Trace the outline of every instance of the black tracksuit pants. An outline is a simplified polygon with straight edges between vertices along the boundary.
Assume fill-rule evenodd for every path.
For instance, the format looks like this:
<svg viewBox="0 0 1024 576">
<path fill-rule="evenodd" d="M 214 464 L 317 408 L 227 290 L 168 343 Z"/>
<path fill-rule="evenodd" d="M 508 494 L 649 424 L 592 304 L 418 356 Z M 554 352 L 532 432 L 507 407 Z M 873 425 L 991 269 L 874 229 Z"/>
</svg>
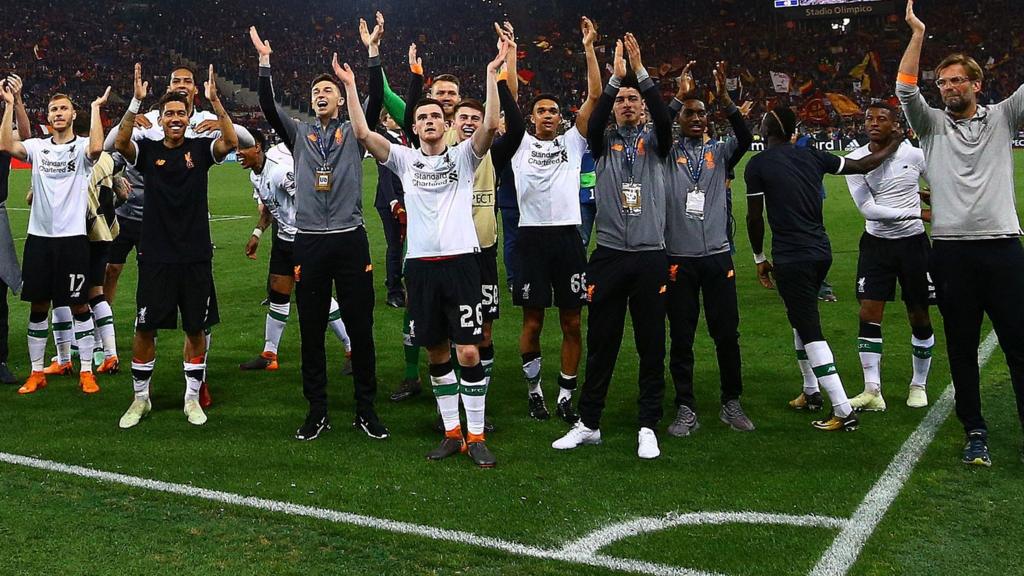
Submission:
<svg viewBox="0 0 1024 576">
<path fill-rule="evenodd" d="M 5 363 L 8 361 L 9 349 L 9 306 L 7 298 L 8 296 L 8 286 L 0 279 L 0 293 L 2 293 L 2 298 L 0 298 L 0 363 Z"/>
<path fill-rule="evenodd" d="M 405 296 L 402 281 L 403 242 L 401 236 L 401 225 L 393 216 L 390 209 L 382 208 L 376 208 L 382 221 L 384 234 L 386 242 L 386 274 L 385 285 L 388 298 L 400 296 Z"/>
<path fill-rule="evenodd" d="M 720 374 L 720 399 L 722 403 L 739 398 L 742 393 L 741 365 L 738 328 L 739 319 L 734 267 L 729 252 L 699 257 L 668 257 L 668 286 L 666 294 L 666 309 L 670 327 L 671 343 L 669 366 L 676 392 L 675 404 L 694 408 L 693 376 L 694 364 L 693 345 L 700 313 L 701 293 L 709 332 L 715 344 Z"/>
<path fill-rule="evenodd" d="M 368 241 L 365 229 L 360 227 L 352 231 L 326 234 L 310 234 L 299 232 L 296 236 L 294 251 L 297 268 L 296 298 L 300 325 L 303 391 L 312 413 L 323 414 L 327 412 L 327 375 L 325 337 L 332 293 L 335 289 L 343 320 L 351 339 L 353 376 L 355 384 L 355 413 L 363 415 L 373 413 L 373 405 L 377 387 L 375 347 L 373 337 L 374 291 Z"/>
<path fill-rule="evenodd" d="M 956 413 L 965 430 L 987 429 L 981 410 L 978 352 L 983 315 L 988 314 L 1005 355 L 1016 398 L 1018 414 L 1024 426 L 1024 309 L 1019 302 L 1024 290 L 1024 251 L 1018 238 L 992 240 L 934 240 L 931 265 L 931 272 L 944 322 L 947 351 L 955 394 Z"/>
<path fill-rule="evenodd" d="M 665 291 L 667 264 L 664 250 L 627 252 L 598 246 L 593 253 L 587 267 L 588 314 L 586 371 L 578 406 L 583 424 L 592 429 L 598 428 L 621 344 L 627 307 L 632 318 L 634 337 L 640 362 L 638 378 L 639 390 L 638 402 L 640 427 L 655 428 L 662 415 L 665 383 L 664 374 L 665 339 Z"/>
</svg>

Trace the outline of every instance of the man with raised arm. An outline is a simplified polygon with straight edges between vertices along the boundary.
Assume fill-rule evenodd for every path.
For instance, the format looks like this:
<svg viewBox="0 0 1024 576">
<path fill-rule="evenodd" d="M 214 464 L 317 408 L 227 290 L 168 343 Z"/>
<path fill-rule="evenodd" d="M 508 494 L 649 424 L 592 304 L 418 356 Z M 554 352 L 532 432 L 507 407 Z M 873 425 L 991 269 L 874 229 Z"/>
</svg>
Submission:
<svg viewBox="0 0 1024 576">
<path fill-rule="evenodd" d="M 16 85 L 5 81 L 0 88 L 5 104 L 0 130 L 0 152 L 7 152 L 12 158 L 32 163 L 32 188 L 34 192 L 23 259 L 23 283 L 21 299 L 30 303 L 28 334 L 28 350 L 32 368 L 30 376 L 19 390 L 22 395 L 32 393 L 47 385 L 43 364 L 48 333 L 47 316 L 50 307 L 71 306 L 74 336 L 80 349 L 87 352 L 81 357 L 79 385 L 84 394 L 99 392 L 92 370 L 91 350 L 94 346 L 94 324 L 88 304 L 88 287 L 86 283 L 89 261 L 89 247 L 86 232 L 89 175 L 93 165 L 102 152 L 102 123 L 100 110 L 110 93 L 110 87 L 91 104 L 90 137 L 79 139 L 72 130 L 77 111 L 70 97 L 64 94 L 53 94 L 47 105 L 47 120 L 52 132 L 50 139 L 34 138 L 15 142 L 13 128 Z"/>
<path fill-rule="evenodd" d="M 1013 156 L 1010 143 L 1024 118 L 1024 84 L 1004 101 L 988 106 L 977 103 L 982 88 L 983 70 L 974 59 L 964 54 L 951 54 L 936 66 L 935 77 L 945 109 L 930 108 L 917 86 L 921 48 L 925 38 L 925 25 L 914 13 L 914 0 L 907 0 L 906 20 L 913 33 L 900 64 L 896 92 L 910 125 L 919 136 L 929 174 L 931 189 L 933 243 L 931 269 L 941 311 L 952 379 L 955 390 L 956 413 L 967 435 L 962 460 L 965 464 L 991 466 L 987 442 L 987 425 L 981 413 L 978 350 L 982 321 L 986 313 L 991 320 L 1007 362 L 1022 426 L 1024 421 L 1024 312 L 1018 301 L 1024 290 L 1024 252 L 1019 239 L 1022 234 L 1015 201 Z"/>
<path fill-rule="evenodd" d="M 476 256 L 480 248 L 472 217 L 474 171 L 490 148 L 499 124 L 497 74 L 509 48 L 503 39 L 498 55 L 487 67 L 487 100 L 481 126 L 469 138 L 452 147 L 445 143 L 445 111 L 439 101 L 427 98 L 413 104 L 414 130 L 420 141 L 420 149 L 394 146 L 383 136 L 371 130 L 358 103 L 354 77 L 347 64 L 337 74 L 345 85 L 349 112 L 355 136 L 374 157 L 402 178 L 408 219 L 408 247 L 406 265 L 408 292 L 409 331 L 415 345 L 426 347 L 430 364 L 431 381 L 445 429 L 445 437 L 439 446 L 427 454 L 428 459 L 437 460 L 465 451 L 478 466 L 487 468 L 495 466 L 496 460 L 485 444 L 484 430 L 487 383 L 478 348 L 483 336 L 483 319 L 479 262 Z M 455 344 L 457 359 L 461 367 L 461 383 L 456 376 L 451 361 L 449 337 Z M 468 433 L 464 438 L 461 430 L 459 408 L 460 398 L 465 408 Z"/>
<path fill-rule="evenodd" d="M 204 93 L 219 118 L 220 137 L 214 140 L 186 137 L 189 122 L 188 103 L 184 96 L 175 92 L 164 93 L 158 104 L 163 140 L 132 140 L 134 120 L 147 93 L 148 83 L 142 81 L 141 64 L 135 64 L 134 98 L 119 125 L 114 148 L 143 176 L 146 189 L 141 235 L 139 243 L 139 278 L 136 297 L 137 309 L 132 366 L 134 400 L 119 422 L 121 428 L 132 428 L 151 411 L 150 382 L 155 365 L 155 334 L 157 329 L 175 329 L 180 311 L 182 329 L 185 334 L 183 367 L 185 376 L 184 412 L 190 424 L 203 425 L 208 420 L 199 402 L 200 387 L 204 379 L 206 344 L 204 328 L 220 321 L 216 311 L 211 305 L 213 291 L 212 252 L 209 233 L 208 172 L 212 166 L 221 163 L 238 144 L 233 125 L 218 96 L 214 68 L 210 66 Z"/>
<path fill-rule="evenodd" d="M 613 72 L 588 122 L 587 139 L 596 162 L 597 244 L 586 270 L 586 297 L 590 309 L 588 317 L 586 375 L 578 404 L 580 419 L 565 435 L 552 443 L 553 448 L 563 450 L 601 442 L 600 421 L 622 339 L 627 308 L 631 314 L 639 359 L 638 456 L 647 460 L 661 455 L 655 429 L 663 413 L 665 336 L 664 326 L 667 267 L 665 248 L 666 194 L 666 162 L 672 145 L 670 116 L 656 85 L 643 65 L 639 45 L 631 33 L 616 43 Z M 655 129 L 650 131 L 641 118 L 645 102 Z M 635 75 L 627 76 L 624 48 L 629 54 L 629 63 Z M 614 126 L 606 126 L 614 111 Z"/>
<path fill-rule="evenodd" d="M 581 22 L 582 39 L 588 66 L 588 97 L 576 118 L 575 125 L 564 134 L 558 134 L 562 119 L 560 98 L 552 94 L 540 94 L 530 104 L 530 119 L 534 127 L 534 135 L 525 135 L 514 151 L 511 164 L 515 174 L 517 201 L 520 213 L 517 245 L 519 265 L 513 288 L 513 302 L 523 309 L 523 323 L 519 344 L 528 391 L 529 413 L 531 417 L 542 420 L 549 418 L 541 385 L 541 350 L 540 339 L 546 308 L 553 304 L 558 308 L 562 339 L 556 413 L 567 423 L 574 424 L 579 418 L 571 402 L 577 383 L 577 374 L 582 351 L 581 312 L 586 296 L 586 252 L 578 230 L 581 223 L 579 188 L 582 157 L 587 148 L 587 124 L 601 91 L 601 78 L 594 46 L 598 34 L 591 21 L 584 17 Z"/>
<path fill-rule="evenodd" d="M 310 96 L 315 122 L 309 123 L 290 118 L 275 101 L 271 78 L 270 58 L 272 51 L 269 41 L 263 42 L 253 26 L 249 34 L 259 57 L 259 95 L 261 107 L 267 120 L 291 151 L 294 159 L 296 226 L 294 251 L 297 306 L 299 314 L 302 360 L 303 392 L 310 406 L 305 421 L 295 434 L 297 440 L 313 440 L 330 427 L 326 389 L 327 383 L 325 342 L 332 292 L 336 291 L 344 322 L 351 338 L 355 404 L 354 426 L 375 440 L 387 438 L 390 434 L 375 412 L 374 403 L 377 389 L 376 356 L 373 335 L 374 294 L 369 246 L 362 213 L 362 167 L 363 147 L 353 134 L 352 123 L 341 120 L 340 113 L 344 100 L 338 80 L 330 74 L 321 74 L 312 80 Z M 376 122 L 379 117 L 382 74 L 380 70 L 379 42 L 384 30 L 383 17 L 378 13 L 369 48 L 371 92 L 366 114 Z M 334 54 L 332 65 L 335 76 L 345 73 Z"/>
<path fill-rule="evenodd" d="M 788 405 L 795 410 L 820 411 L 824 402 L 818 386 L 824 387 L 832 403 L 832 415 L 811 423 L 816 429 L 827 431 L 854 431 L 860 423 L 850 404 L 835 366 L 832 352 L 823 334 L 818 309 L 818 290 L 832 263 L 831 246 L 824 227 L 820 189 L 825 174 L 864 174 L 876 168 L 897 149 L 901 140 L 896 139 L 885 148 L 859 159 L 848 159 L 812 148 L 798 148 L 791 144 L 797 121 L 794 111 L 786 106 L 777 106 L 765 115 L 760 126 L 760 133 L 768 148 L 748 162 L 744 176 L 747 188 L 747 227 L 759 281 L 766 288 L 773 287 L 772 272 L 792 327 L 797 359 L 803 378 L 803 392 Z M 763 253 L 765 207 L 772 232 L 773 265 Z"/>
<path fill-rule="evenodd" d="M 755 428 L 739 402 L 743 390 L 739 339 L 739 311 L 728 229 L 730 216 L 726 183 L 728 174 L 746 153 L 752 140 L 750 129 L 726 89 L 727 63 L 718 61 L 714 71 L 717 98 L 737 137 L 715 142 L 707 139 L 708 111 L 704 102 L 686 93 L 692 83 L 685 69 L 680 84 L 680 92 L 669 107 L 679 115 L 680 139 L 672 148 L 672 160 L 668 172 L 666 251 L 668 255 L 668 281 L 666 304 L 671 340 L 669 369 L 675 386 L 676 417 L 667 430 L 672 436 L 685 437 L 699 427 L 695 408 L 693 373 L 694 367 L 693 347 L 702 298 L 709 333 L 714 341 L 720 376 L 720 420 L 738 431 L 751 431 Z"/>
</svg>

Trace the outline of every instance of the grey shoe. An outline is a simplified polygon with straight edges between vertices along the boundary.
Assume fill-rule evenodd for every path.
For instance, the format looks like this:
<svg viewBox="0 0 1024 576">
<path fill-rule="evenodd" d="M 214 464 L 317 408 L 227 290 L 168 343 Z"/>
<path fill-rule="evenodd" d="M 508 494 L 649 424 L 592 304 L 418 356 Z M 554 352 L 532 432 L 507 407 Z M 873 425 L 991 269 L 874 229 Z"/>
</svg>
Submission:
<svg viewBox="0 0 1024 576">
<path fill-rule="evenodd" d="M 719 417 L 722 422 L 729 425 L 733 430 L 742 431 L 751 431 L 755 430 L 755 426 L 744 412 L 738 399 L 729 400 L 722 406 Z"/>
<path fill-rule="evenodd" d="M 667 430 L 670 435 L 677 437 L 686 437 L 699 428 L 696 413 L 690 408 L 684 405 L 679 405 L 676 416 L 673 422 L 669 425 Z"/>
</svg>

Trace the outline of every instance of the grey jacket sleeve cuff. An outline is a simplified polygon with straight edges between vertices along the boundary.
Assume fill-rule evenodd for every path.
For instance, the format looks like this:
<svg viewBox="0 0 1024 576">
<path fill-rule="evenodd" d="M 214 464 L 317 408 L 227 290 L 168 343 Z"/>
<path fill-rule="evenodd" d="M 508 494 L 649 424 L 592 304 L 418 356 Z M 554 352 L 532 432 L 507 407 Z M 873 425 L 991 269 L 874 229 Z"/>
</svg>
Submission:
<svg viewBox="0 0 1024 576">
<path fill-rule="evenodd" d="M 371 67 L 376 66 L 380 66 L 381 64 L 381 59 L 380 55 L 376 55 L 378 56 L 369 57 L 368 60 L 368 66 Z"/>
<path fill-rule="evenodd" d="M 271 70 L 269 66 L 265 66 L 261 65 L 259 67 L 259 76 L 262 77 L 270 77 L 271 75 Z"/>
</svg>

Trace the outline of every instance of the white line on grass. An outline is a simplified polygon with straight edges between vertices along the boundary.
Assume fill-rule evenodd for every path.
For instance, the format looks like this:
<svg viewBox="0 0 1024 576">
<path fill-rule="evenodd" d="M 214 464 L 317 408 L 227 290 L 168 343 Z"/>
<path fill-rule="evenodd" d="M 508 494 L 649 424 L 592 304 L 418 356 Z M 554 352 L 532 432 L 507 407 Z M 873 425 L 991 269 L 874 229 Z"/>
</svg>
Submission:
<svg viewBox="0 0 1024 576">
<path fill-rule="evenodd" d="M 915 466 L 952 410 L 954 402 L 954 388 L 950 383 L 908 439 L 855 511 L 848 524 L 842 530 L 811 572 L 809 576 L 844 576 L 854 564 L 863 548 L 910 476 Z M 986 364 L 999 341 L 993 330 L 987 336 L 979 348 L 979 368 Z"/>
</svg>

